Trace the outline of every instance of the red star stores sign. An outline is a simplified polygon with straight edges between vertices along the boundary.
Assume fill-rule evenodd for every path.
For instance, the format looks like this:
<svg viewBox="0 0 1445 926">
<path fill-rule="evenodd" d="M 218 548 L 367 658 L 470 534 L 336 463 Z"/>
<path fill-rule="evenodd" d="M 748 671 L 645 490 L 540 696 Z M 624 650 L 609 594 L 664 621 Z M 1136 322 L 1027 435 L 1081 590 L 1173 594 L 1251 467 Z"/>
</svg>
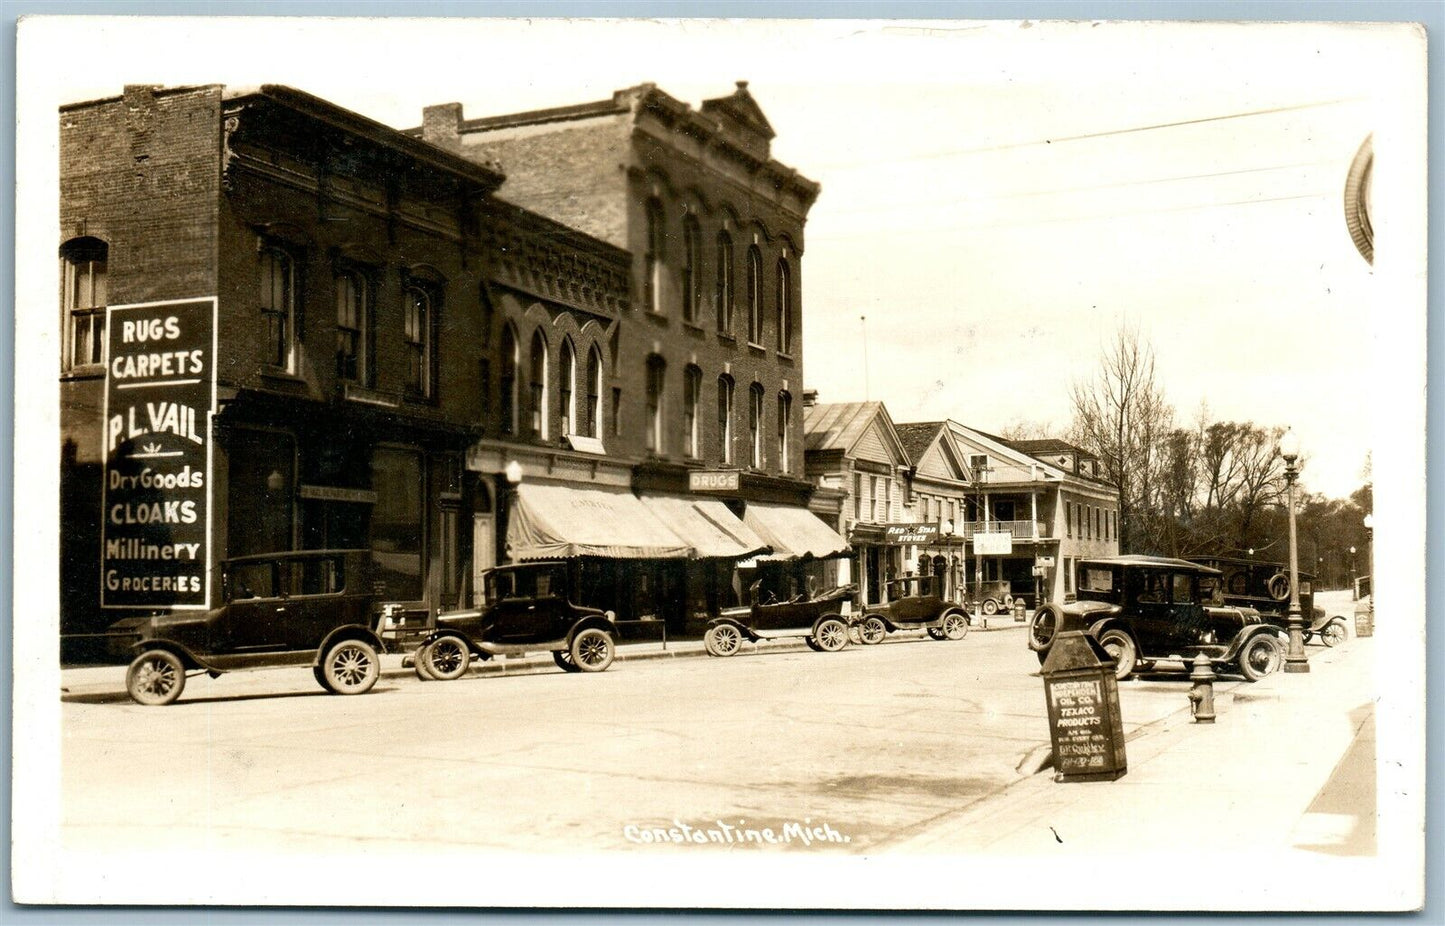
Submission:
<svg viewBox="0 0 1445 926">
<path fill-rule="evenodd" d="M 212 481 L 212 416 L 215 409 L 216 299 L 202 298 L 182 301 L 116 306 L 107 309 L 107 358 L 104 421 L 101 603 L 104 608 L 208 608 Z"/>
</svg>

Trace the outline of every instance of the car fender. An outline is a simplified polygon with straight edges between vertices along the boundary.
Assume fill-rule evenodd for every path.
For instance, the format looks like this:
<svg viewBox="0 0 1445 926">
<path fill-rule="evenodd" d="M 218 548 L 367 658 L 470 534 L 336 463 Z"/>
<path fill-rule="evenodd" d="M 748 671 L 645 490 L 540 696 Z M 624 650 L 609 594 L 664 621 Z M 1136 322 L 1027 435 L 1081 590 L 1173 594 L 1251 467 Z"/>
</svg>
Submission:
<svg viewBox="0 0 1445 926">
<path fill-rule="evenodd" d="M 214 669 L 212 665 L 199 657 L 187 647 L 175 641 L 165 638 L 140 640 L 131 645 L 132 659 L 139 656 L 143 653 L 154 650 L 162 650 L 170 652 L 180 659 L 185 669 L 190 670 L 201 670 L 217 672 L 222 670 Z"/>
<path fill-rule="evenodd" d="M 851 618 L 849 622 L 850 627 L 855 626 L 860 626 L 870 618 L 875 618 L 881 621 L 889 633 L 897 632 L 899 628 L 890 620 L 886 612 L 865 612 Z"/>
<path fill-rule="evenodd" d="M 836 613 L 827 613 L 819 616 L 814 622 L 812 626 L 812 633 L 815 638 L 819 627 L 823 622 L 830 620 L 836 620 L 844 624 L 845 627 L 849 626 L 849 622 L 840 614 Z"/>
<path fill-rule="evenodd" d="M 387 652 L 384 643 L 378 635 L 369 627 L 357 624 L 341 626 L 335 629 L 326 636 L 317 650 L 316 658 L 313 665 L 319 667 L 326 653 L 339 642 L 348 639 L 359 639 L 374 647 L 379 655 Z"/>
<path fill-rule="evenodd" d="M 478 647 L 467 634 L 453 628 L 439 628 L 434 630 L 425 637 L 417 647 L 417 651 L 444 637 L 454 637 L 465 643 L 473 654 L 478 654 Z"/>
<path fill-rule="evenodd" d="M 760 639 L 747 625 L 736 619 L 731 617 L 718 617 L 709 620 L 707 627 L 709 630 L 716 626 L 729 625 L 737 629 L 743 637 L 751 642 L 756 642 Z"/>
<path fill-rule="evenodd" d="M 576 635 L 587 629 L 595 628 L 603 631 L 616 640 L 618 633 L 616 626 L 602 613 L 586 614 L 575 621 L 569 630 L 567 637 L 569 644 Z"/>
<path fill-rule="evenodd" d="M 1223 656 L 1215 661 L 1230 662 L 1236 660 L 1240 651 L 1247 642 L 1257 636 L 1261 635 L 1278 636 L 1279 628 L 1270 624 L 1251 624 L 1245 626 L 1230 643 Z"/>
</svg>

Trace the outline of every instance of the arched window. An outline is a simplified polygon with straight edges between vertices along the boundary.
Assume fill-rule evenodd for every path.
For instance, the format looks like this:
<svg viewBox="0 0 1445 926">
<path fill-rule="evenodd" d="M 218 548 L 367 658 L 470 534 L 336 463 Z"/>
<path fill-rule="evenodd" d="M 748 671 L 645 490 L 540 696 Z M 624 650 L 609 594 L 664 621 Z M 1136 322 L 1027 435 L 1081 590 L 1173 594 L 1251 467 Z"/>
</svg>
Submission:
<svg viewBox="0 0 1445 926">
<path fill-rule="evenodd" d="M 791 396 L 787 391 L 781 391 L 778 396 L 778 419 L 777 426 L 778 448 L 777 455 L 779 470 L 783 473 L 790 473 L 792 460 L 790 451 L 791 439 Z"/>
<path fill-rule="evenodd" d="M 749 429 L 751 457 L 751 466 L 760 470 L 764 465 L 764 452 L 762 430 L 764 407 L 764 390 L 760 383 L 754 383 L 750 389 Z"/>
<path fill-rule="evenodd" d="M 296 305 L 294 260 L 291 254 L 277 246 L 267 245 L 261 249 L 259 257 L 259 286 L 260 310 L 266 325 L 265 362 L 288 372 L 295 372 L 295 339 L 296 335 L 295 316 Z"/>
<path fill-rule="evenodd" d="M 683 227 L 684 249 L 684 261 L 682 278 L 683 290 L 683 311 L 686 322 L 695 323 L 699 314 L 701 276 L 700 232 L 696 218 L 689 214 L 684 219 Z"/>
<path fill-rule="evenodd" d="M 653 354 L 648 357 L 646 374 L 647 424 L 646 446 L 648 450 L 660 455 L 665 452 L 664 435 L 665 360 L 659 355 Z"/>
<path fill-rule="evenodd" d="M 685 370 L 684 379 L 683 414 L 685 453 L 688 457 L 695 458 L 700 457 L 698 410 L 700 395 L 702 374 L 700 368 L 690 364 Z"/>
<path fill-rule="evenodd" d="M 495 321 L 495 313 L 493 305 L 486 291 L 486 284 L 482 283 L 479 292 L 479 347 L 486 348 L 491 346 Z"/>
<path fill-rule="evenodd" d="M 719 458 L 724 465 L 734 463 L 733 439 L 734 380 L 725 374 L 718 378 L 717 396 L 718 430 L 720 447 Z"/>
<path fill-rule="evenodd" d="M 501 410 L 502 414 L 501 429 L 502 433 L 511 434 L 516 431 L 518 416 L 517 374 L 520 359 L 518 342 L 514 328 L 509 324 L 503 329 L 500 355 L 501 365 L 499 386 L 501 397 Z"/>
<path fill-rule="evenodd" d="M 755 246 L 751 246 L 748 251 L 747 268 L 748 334 L 748 341 L 752 344 L 761 345 L 762 339 L 763 288 L 762 278 L 762 260 L 760 250 Z"/>
<path fill-rule="evenodd" d="M 439 292 L 435 286 L 419 281 L 412 281 L 404 287 L 404 338 L 409 364 L 408 390 L 424 398 L 434 398 L 437 384 L 436 369 L 437 365 L 436 338 L 438 328 Z"/>
<path fill-rule="evenodd" d="M 718 331 L 731 334 L 733 326 L 734 282 L 734 259 L 732 239 L 726 231 L 721 231 L 717 237 L 716 258 L 716 277 L 717 327 Z"/>
<path fill-rule="evenodd" d="M 594 345 L 589 353 L 586 380 L 587 389 L 585 435 L 591 437 L 600 437 L 601 431 L 602 360 L 600 350 Z"/>
<path fill-rule="evenodd" d="M 540 329 L 534 332 L 531 344 L 529 376 L 530 396 L 530 427 L 533 435 L 544 440 L 548 437 L 547 429 L 548 379 L 548 354 L 547 343 Z"/>
<path fill-rule="evenodd" d="M 786 258 L 781 258 L 777 264 L 776 297 L 777 329 L 777 349 L 780 353 L 791 354 L 793 329 L 790 267 Z"/>
<path fill-rule="evenodd" d="M 661 202 L 655 198 L 648 200 L 646 208 L 647 233 L 646 250 L 644 257 L 644 282 L 645 288 L 644 301 L 650 311 L 660 314 L 663 310 L 662 301 L 662 269 L 665 256 L 665 217 Z"/>
<path fill-rule="evenodd" d="M 66 340 L 64 362 L 65 369 L 105 363 L 108 244 L 92 236 L 68 240 L 60 249 L 64 275 L 63 310 L 66 317 L 63 322 Z"/>
<path fill-rule="evenodd" d="M 336 349 L 336 377 L 363 385 L 371 385 L 370 343 L 372 320 L 372 287 L 370 277 L 354 267 L 337 271 L 335 278 L 337 345 Z"/>
<path fill-rule="evenodd" d="M 559 433 L 563 436 L 573 434 L 577 422 L 576 409 L 576 359 L 574 350 L 570 339 L 564 339 L 559 354 Z"/>
</svg>

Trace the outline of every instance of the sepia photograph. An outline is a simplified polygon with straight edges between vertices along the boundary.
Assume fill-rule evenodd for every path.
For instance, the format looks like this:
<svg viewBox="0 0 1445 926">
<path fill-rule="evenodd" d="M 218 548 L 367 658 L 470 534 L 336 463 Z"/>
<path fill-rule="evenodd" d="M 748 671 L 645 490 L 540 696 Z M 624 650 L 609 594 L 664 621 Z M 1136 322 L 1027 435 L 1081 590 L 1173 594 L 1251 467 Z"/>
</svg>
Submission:
<svg viewBox="0 0 1445 926">
<path fill-rule="evenodd" d="M 1426 30 L 1412 23 L 34 16 L 18 23 L 12 898 L 19 904 L 383 907 L 1219 911 L 1407 911 L 1425 903 Z"/>
</svg>

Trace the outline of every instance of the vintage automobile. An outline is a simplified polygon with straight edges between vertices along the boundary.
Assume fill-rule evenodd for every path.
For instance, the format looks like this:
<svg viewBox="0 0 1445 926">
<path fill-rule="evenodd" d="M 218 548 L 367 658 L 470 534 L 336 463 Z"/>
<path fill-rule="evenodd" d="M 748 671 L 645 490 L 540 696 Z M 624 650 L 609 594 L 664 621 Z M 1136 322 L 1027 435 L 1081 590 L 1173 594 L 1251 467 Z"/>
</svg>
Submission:
<svg viewBox="0 0 1445 926">
<path fill-rule="evenodd" d="M 887 582 L 888 603 L 869 607 L 864 614 L 853 619 L 851 626 L 858 641 L 870 645 L 879 643 L 890 633 L 902 630 L 924 630 L 935 640 L 961 640 L 966 636 L 969 626 L 967 617 L 961 606 L 942 597 L 941 590 L 942 577 L 937 575 L 903 577 Z"/>
<path fill-rule="evenodd" d="M 1258 611 L 1265 622 L 1272 624 L 1286 634 L 1288 629 L 1289 584 L 1287 564 L 1255 560 L 1219 557 L 1195 557 L 1190 560 L 1217 569 L 1222 573 L 1217 600 L 1221 604 L 1251 607 Z M 1316 634 L 1326 646 L 1335 646 L 1345 641 L 1348 636 L 1344 615 L 1331 616 L 1314 604 L 1313 586 L 1314 576 L 1308 573 L 1299 572 L 1299 596 L 1303 625 L 1303 639 L 1306 643 Z"/>
<path fill-rule="evenodd" d="M 359 694 L 371 689 L 379 676 L 379 653 L 385 649 L 374 629 L 373 607 L 375 599 L 370 578 L 370 550 L 323 550 L 236 557 L 220 563 L 222 604 L 206 611 L 177 611 L 119 621 L 110 627 L 111 645 L 118 654 L 134 655 L 126 675 L 127 690 L 134 701 L 147 705 L 169 705 L 181 695 L 188 675 L 204 673 L 214 676 L 234 670 L 310 664 L 315 680 L 330 693 Z"/>
<path fill-rule="evenodd" d="M 418 676 L 440 680 L 458 679 L 469 669 L 473 657 L 486 660 L 498 655 L 517 655 L 545 650 L 551 651 L 557 666 L 568 672 L 600 672 L 607 669 L 615 659 L 617 632 L 614 613 L 574 603 L 573 571 L 565 561 L 544 561 L 493 568 L 483 575 L 484 603 L 480 608 L 437 614 L 435 629 L 423 640 L 414 658 Z"/>
<path fill-rule="evenodd" d="M 976 598 L 979 612 L 986 616 L 991 616 L 1002 610 L 1007 611 L 1013 609 L 1015 598 L 1010 581 L 996 581 L 984 582 L 978 590 L 970 590 L 970 606 Z"/>
<path fill-rule="evenodd" d="M 813 650 L 831 652 L 843 649 L 849 642 L 849 623 L 840 613 L 844 602 L 856 600 L 857 586 L 849 584 L 785 602 L 760 601 L 759 581 L 750 586 L 751 606 L 745 609 L 730 609 L 709 621 L 704 637 L 704 648 L 709 655 L 722 657 L 736 655 L 744 640 L 754 641 L 801 636 Z"/>
<path fill-rule="evenodd" d="M 1185 560 L 1150 556 L 1122 556 L 1080 561 L 1077 566 L 1077 600 L 1063 605 L 1049 604 L 1037 610 L 1028 628 L 1028 644 L 1042 663 L 1056 634 L 1068 630 L 1087 630 L 1115 660 L 1115 675 L 1120 679 L 1151 668 L 1158 659 L 1192 660 L 1199 652 L 1208 656 L 1217 671 L 1237 671 L 1253 682 L 1279 669 L 1284 653 L 1275 626 L 1265 623 L 1254 609 L 1245 607 L 1217 607 L 1206 605 L 1220 574 L 1217 570 Z"/>
</svg>

